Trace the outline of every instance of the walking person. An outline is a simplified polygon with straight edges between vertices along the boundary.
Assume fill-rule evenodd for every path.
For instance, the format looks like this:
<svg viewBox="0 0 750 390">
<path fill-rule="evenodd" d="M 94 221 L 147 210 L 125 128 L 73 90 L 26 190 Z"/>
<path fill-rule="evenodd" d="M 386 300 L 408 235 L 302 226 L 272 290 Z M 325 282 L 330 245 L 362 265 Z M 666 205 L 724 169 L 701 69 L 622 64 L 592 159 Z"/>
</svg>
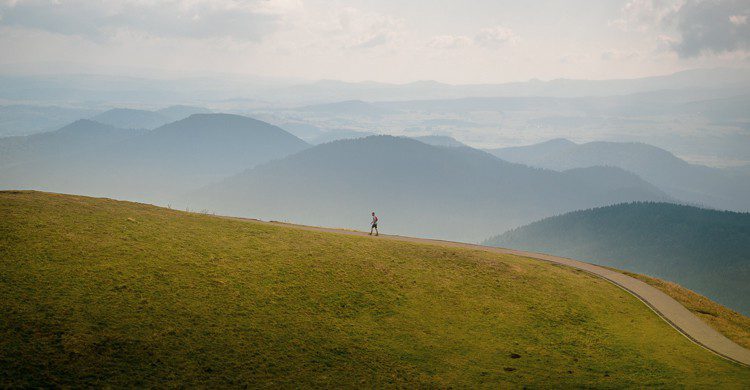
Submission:
<svg viewBox="0 0 750 390">
<path fill-rule="evenodd" d="M 379 235 L 378 228 L 378 217 L 376 216 L 374 211 L 370 214 L 372 215 L 371 228 L 369 235 L 372 235 L 374 228 L 375 233 L 375 237 Z"/>
</svg>

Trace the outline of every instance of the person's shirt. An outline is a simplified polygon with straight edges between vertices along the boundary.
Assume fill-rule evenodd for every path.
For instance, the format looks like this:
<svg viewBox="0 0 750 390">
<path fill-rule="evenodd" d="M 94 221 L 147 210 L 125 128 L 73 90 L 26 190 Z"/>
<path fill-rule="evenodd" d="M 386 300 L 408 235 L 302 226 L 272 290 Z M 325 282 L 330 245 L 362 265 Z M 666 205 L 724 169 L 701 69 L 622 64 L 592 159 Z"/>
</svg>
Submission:
<svg viewBox="0 0 750 390">
<path fill-rule="evenodd" d="M 372 218 L 372 222 L 370 222 L 374 225 L 377 224 L 378 219 L 377 216 L 373 215 Z"/>
</svg>

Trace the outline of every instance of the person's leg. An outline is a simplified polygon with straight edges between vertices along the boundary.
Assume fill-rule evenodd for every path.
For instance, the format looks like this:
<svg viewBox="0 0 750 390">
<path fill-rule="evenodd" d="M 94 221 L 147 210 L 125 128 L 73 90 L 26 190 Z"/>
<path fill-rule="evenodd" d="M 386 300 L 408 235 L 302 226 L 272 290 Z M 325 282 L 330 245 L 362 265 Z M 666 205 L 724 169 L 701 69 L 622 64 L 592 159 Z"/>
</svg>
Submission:
<svg viewBox="0 0 750 390">
<path fill-rule="evenodd" d="M 374 235 L 378 236 L 379 235 L 378 228 L 377 227 L 373 228 L 375 229 L 375 233 L 377 233 Z"/>
<path fill-rule="evenodd" d="M 371 231 L 370 229 L 369 235 L 372 235 L 373 229 L 375 227 L 371 226 Z"/>
</svg>

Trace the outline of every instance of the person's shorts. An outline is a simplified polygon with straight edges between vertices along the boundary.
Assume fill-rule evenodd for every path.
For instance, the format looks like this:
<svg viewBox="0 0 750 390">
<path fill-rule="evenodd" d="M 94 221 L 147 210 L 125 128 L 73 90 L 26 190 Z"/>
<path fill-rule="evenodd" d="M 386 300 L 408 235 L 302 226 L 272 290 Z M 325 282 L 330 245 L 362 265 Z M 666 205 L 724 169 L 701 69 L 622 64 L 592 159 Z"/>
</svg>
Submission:
<svg viewBox="0 0 750 390">
<path fill-rule="evenodd" d="M 372 227 L 373 228 L 377 228 L 378 227 L 377 224 L 372 224 L 371 228 Z"/>
</svg>

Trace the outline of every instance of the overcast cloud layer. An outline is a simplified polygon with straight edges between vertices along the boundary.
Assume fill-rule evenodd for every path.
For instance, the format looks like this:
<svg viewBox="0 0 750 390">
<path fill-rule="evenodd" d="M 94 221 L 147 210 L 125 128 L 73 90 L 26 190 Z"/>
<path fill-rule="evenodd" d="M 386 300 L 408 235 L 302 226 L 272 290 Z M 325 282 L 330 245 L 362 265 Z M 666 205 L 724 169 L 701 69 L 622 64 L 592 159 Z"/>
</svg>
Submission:
<svg viewBox="0 0 750 390">
<path fill-rule="evenodd" d="M 644 76 L 671 72 L 694 67 L 721 66 L 750 66 L 750 3 L 746 0 L 673 0 L 529 1 L 523 2 L 490 0 L 462 1 L 418 1 L 216 0 L 121 0 L 83 1 L 13 0 L 0 3 L 0 49 L 5 54 L 0 63 L 78 63 L 99 66 L 137 67 L 187 72 L 207 71 L 236 73 L 285 78 L 368 80 L 399 82 L 429 79 L 458 83 L 498 82 L 539 78 L 611 78 Z"/>
</svg>

